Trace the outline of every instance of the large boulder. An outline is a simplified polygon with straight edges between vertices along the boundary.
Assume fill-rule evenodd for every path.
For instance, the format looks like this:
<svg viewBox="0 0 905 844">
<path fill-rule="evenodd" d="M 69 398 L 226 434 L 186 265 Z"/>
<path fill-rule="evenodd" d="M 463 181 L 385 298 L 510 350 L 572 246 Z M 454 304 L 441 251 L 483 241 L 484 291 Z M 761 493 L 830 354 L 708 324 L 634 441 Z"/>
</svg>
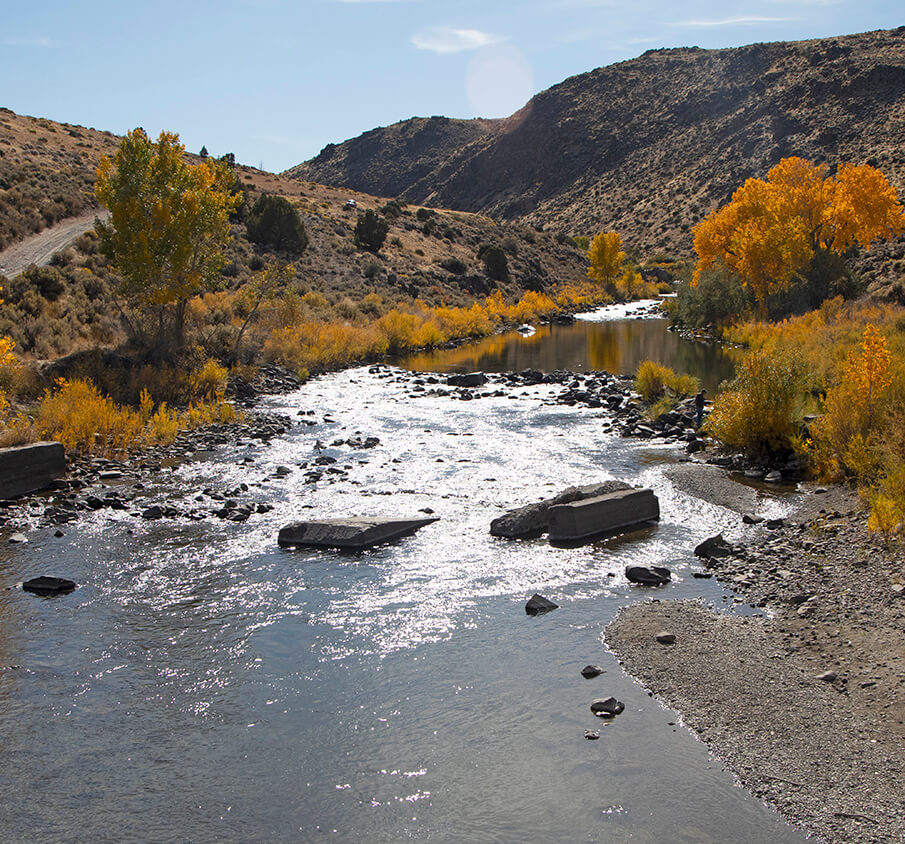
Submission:
<svg viewBox="0 0 905 844">
<path fill-rule="evenodd" d="M 486 385 L 487 379 L 484 373 L 478 372 L 472 373 L 450 375 L 447 379 L 447 384 L 451 386 L 466 387 L 476 387 Z"/>
<path fill-rule="evenodd" d="M 664 567 L 653 566 L 649 567 L 643 566 L 627 566 L 625 570 L 626 577 L 630 582 L 642 585 L 653 586 L 661 586 L 671 581 L 671 574 L 670 570 Z"/>
<path fill-rule="evenodd" d="M 283 547 L 308 546 L 355 549 L 361 549 L 388 542 L 411 534 L 428 524 L 438 521 L 437 517 L 414 519 L 388 519 L 376 517 L 359 517 L 297 522 L 284 526 L 278 533 L 278 544 Z"/>
<path fill-rule="evenodd" d="M 559 605 L 535 592 L 526 603 L 525 608 L 526 614 L 534 616 L 551 611 L 559 607 Z"/>
<path fill-rule="evenodd" d="M 658 520 L 660 515 L 658 499 L 651 489 L 628 489 L 609 492 L 602 495 L 553 506 L 548 510 L 549 528 L 549 538 L 551 542 L 575 542 L 599 536 L 642 526 Z"/>
<path fill-rule="evenodd" d="M 549 512 L 551 507 L 584 499 L 596 497 L 611 492 L 630 489 L 629 485 L 622 481 L 610 480 L 595 484 L 569 487 L 555 497 L 509 511 L 491 522 L 490 531 L 493 536 L 508 538 L 521 538 L 537 536 L 548 530 L 549 524 Z"/>
</svg>

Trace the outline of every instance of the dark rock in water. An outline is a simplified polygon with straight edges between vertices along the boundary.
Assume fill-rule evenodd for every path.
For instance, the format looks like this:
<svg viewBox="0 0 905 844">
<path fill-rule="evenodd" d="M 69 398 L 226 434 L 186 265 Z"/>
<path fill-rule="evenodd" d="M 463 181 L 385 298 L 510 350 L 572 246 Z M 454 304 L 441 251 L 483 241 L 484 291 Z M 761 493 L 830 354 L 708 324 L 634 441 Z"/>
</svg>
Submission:
<svg viewBox="0 0 905 844">
<path fill-rule="evenodd" d="M 451 386 L 466 387 L 476 387 L 485 385 L 488 382 L 485 374 L 480 372 L 450 375 L 447 379 L 447 385 Z"/>
<path fill-rule="evenodd" d="M 694 555 L 705 558 L 718 558 L 728 556 L 732 554 L 732 546 L 723 537 L 722 533 L 712 537 L 708 538 L 697 546 L 694 551 Z"/>
<path fill-rule="evenodd" d="M 653 566 L 649 567 L 639 566 L 627 566 L 625 570 L 626 578 L 631 582 L 643 585 L 654 586 L 661 586 L 671 581 L 671 573 L 669 568 Z"/>
<path fill-rule="evenodd" d="M 743 523 L 751 525 L 763 523 L 764 518 L 753 514 L 743 514 Z"/>
<path fill-rule="evenodd" d="M 599 496 L 612 492 L 630 489 L 629 485 L 620 481 L 611 480 L 596 484 L 568 488 L 554 497 L 510 511 L 492 521 L 489 529 L 493 536 L 508 538 L 521 538 L 539 535 L 549 528 L 549 512 L 551 507 L 576 501 Z"/>
<path fill-rule="evenodd" d="M 599 717 L 614 717 L 624 711 L 625 707 L 623 702 L 619 701 L 613 697 L 609 697 L 604 699 L 598 699 L 592 702 L 590 706 L 591 711 Z"/>
<path fill-rule="evenodd" d="M 629 489 L 610 492 L 606 494 L 554 506 L 549 509 L 549 539 L 553 542 L 571 542 L 591 538 L 599 535 L 641 526 L 659 519 L 659 501 L 651 489 Z"/>
<path fill-rule="evenodd" d="M 358 517 L 299 522 L 286 525 L 278 533 L 278 544 L 283 547 L 294 546 L 311 546 L 356 549 L 360 549 L 387 542 L 409 535 L 426 525 L 438 521 L 437 517 L 414 519 L 385 519 L 377 517 Z"/>
<path fill-rule="evenodd" d="M 142 518 L 149 520 L 159 519 L 163 517 L 164 513 L 163 508 L 158 505 L 152 505 L 144 510 L 141 514 Z"/>
<path fill-rule="evenodd" d="M 712 572 L 704 571 L 696 571 L 691 575 L 697 579 L 709 579 L 713 576 Z"/>
<path fill-rule="evenodd" d="M 77 584 L 73 581 L 61 578 L 49 576 L 41 576 L 36 578 L 23 582 L 22 586 L 23 590 L 44 596 L 48 596 L 67 593 L 72 591 L 77 588 Z"/>
<path fill-rule="evenodd" d="M 526 602 L 525 609 L 526 614 L 534 616 L 551 611 L 559 607 L 559 605 L 536 593 Z"/>
<path fill-rule="evenodd" d="M 18 544 L 25 543 L 28 541 L 26 536 L 20 532 L 16 532 L 11 535 L 7 541 L 11 544 Z"/>
<path fill-rule="evenodd" d="M 590 665 L 590 664 L 581 669 L 581 675 L 587 679 L 591 679 L 605 672 L 599 665 Z"/>
<path fill-rule="evenodd" d="M 785 526 L 785 522 L 783 518 L 775 518 L 766 520 L 765 527 L 772 530 L 781 528 Z"/>
<path fill-rule="evenodd" d="M 704 444 L 701 440 L 693 439 L 688 442 L 685 449 L 686 453 L 691 454 L 701 452 L 704 448 Z"/>
<path fill-rule="evenodd" d="M 600 730 L 585 730 L 584 737 L 589 740 L 598 740 L 600 737 Z"/>
</svg>

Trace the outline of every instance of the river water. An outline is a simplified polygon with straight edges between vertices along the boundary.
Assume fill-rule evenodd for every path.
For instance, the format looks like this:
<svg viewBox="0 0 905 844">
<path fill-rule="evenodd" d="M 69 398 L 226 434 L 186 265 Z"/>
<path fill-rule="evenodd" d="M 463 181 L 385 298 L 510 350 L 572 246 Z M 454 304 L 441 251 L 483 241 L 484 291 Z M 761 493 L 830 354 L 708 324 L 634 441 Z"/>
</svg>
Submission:
<svg viewBox="0 0 905 844">
<path fill-rule="evenodd" d="M 675 718 L 622 671 L 602 643 L 602 630 L 621 606 L 652 594 L 627 583 L 622 572 L 629 563 L 668 565 L 675 574 L 657 598 L 694 597 L 749 613 L 715 582 L 691 578 L 693 545 L 719 530 L 736 537 L 743 530 L 737 515 L 687 496 L 669 484 L 662 469 L 682 457 L 673 447 L 620 439 L 600 429 L 604 411 L 547 404 L 557 388 L 541 384 L 467 402 L 419 395 L 411 375 L 400 369 L 361 368 L 314 379 L 294 394 L 268 399 L 267 408 L 312 421 L 267 444 L 243 443 L 194 457 L 147 483 L 142 501 L 190 506 L 204 488 L 226 491 L 246 482 L 246 497 L 275 507 L 241 525 L 214 519 L 144 521 L 127 512 L 100 510 L 55 537 L 52 529 L 32 530 L 27 544 L 7 547 L 0 562 L 3 587 L 42 573 L 71 577 L 82 585 L 71 595 L 45 600 L 16 589 L 0 592 L 0 667 L 0 699 L 0 838 L 5 841 L 402 841 L 799 842 L 805 838 L 745 791 Z M 554 548 L 543 539 L 513 542 L 491 538 L 487 525 L 499 513 L 571 486 L 612 477 L 654 488 L 663 516 L 657 528 L 576 548 Z M 504 337 L 501 368 L 598 368 L 613 330 L 622 349 L 654 348 L 653 331 L 714 378 L 726 376 L 716 350 L 710 366 L 656 321 L 612 320 L 610 312 L 568 328 L 587 337 L 585 357 L 570 333 L 564 359 L 534 338 Z M 377 515 L 416 517 L 427 508 L 441 519 L 396 544 L 356 554 L 278 549 L 275 534 L 288 521 L 318 516 Z M 590 701 L 611 695 L 625 702 L 625 712 L 607 724 L 590 714 Z M 561 605 L 544 616 L 526 617 L 523 602 L 537 591 Z M 321 481 L 304 484 L 304 467 L 319 455 L 337 459 Z M 459 349 L 429 363 L 435 369 L 473 368 Z M 335 444 L 358 436 L 381 440 L 374 449 Z M 789 502 L 764 497 L 762 513 L 783 513 Z M 606 673 L 587 681 L 578 672 L 587 663 L 600 663 Z M 614 370 L 633 368 L 624 351 Z"/>
</svg>

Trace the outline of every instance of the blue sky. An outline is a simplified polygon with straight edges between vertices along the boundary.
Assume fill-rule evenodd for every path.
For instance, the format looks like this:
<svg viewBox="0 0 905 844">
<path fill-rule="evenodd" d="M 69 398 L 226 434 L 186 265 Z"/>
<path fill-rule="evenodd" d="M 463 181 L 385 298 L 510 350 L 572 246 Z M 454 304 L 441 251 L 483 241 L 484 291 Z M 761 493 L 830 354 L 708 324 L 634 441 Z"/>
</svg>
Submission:
<svg viewBox="0 0 905 844">
<path fill-rule="evenodd" d="M 649 48 L 678 46 L 725 47 L 757 42 L 823 37 L 905 25 L 904 0 L 524 0 L 234 0 L 137 3 L 120 0 L 15 2 L 4 0 L 0 34 L 0 104 L 19 112 L 121 133 L 140 125 L 154 136 L 162 129 L 179 132 L 188 149 L 196 152 L 205 144 L 213 155 L 231 151 L 242 162 L 277 172 L 316 154 L 324 146 L 411 116 L 496 117 L 512 113 L 533 94 L 574 74 L 637 56 Z"/>
</svg>

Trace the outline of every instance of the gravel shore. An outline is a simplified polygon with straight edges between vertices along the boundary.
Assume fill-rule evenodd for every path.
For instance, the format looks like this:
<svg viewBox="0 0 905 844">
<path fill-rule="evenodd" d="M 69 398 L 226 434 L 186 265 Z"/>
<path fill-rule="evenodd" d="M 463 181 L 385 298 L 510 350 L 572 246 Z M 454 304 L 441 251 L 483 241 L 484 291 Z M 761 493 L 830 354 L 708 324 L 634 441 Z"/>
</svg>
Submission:
<svg viewBox="0 0 905 844">
<path fill-rule="evenodd" d="M 748 544 L 731 546 L 728 555 L 699 561 L 721 581 L 764 610 L 765 615 L 740 617 L 696 602 L 652 601 L 628 606 L 606 630 L 606 641 L 627 670 L 680 716 L 755 794 L 777 807 L 792 823 L 829 842 L 905 842 L 905 608 L 903 552 L 899 543 L 886 544 L 866 531 L 866 516 L 849 490 L 832 488 L 803 496 L 797 511 L 778 530 L 762 531 Z M 688 467 L 673 480 L 688 491 L 707 487 L 709 501 L 723 489 L 726 505 L 744 513 L 747 493 L 736 493 L 723 479 L 715 483 L 712 467 Z M 677 636 L 674 645 L 662 645 L 655 637 L 665 630 Z"/>
</svg>

